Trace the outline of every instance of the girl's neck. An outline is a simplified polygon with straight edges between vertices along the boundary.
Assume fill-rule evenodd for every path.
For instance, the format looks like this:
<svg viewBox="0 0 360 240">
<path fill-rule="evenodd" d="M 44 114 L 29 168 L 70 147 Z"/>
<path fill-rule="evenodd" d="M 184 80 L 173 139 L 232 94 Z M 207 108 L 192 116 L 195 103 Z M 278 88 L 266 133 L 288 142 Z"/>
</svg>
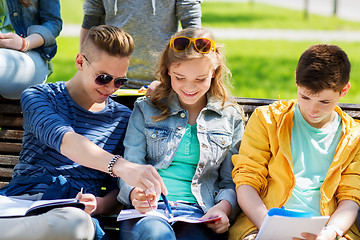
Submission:
<svg viewBox="0 0 360 240">
<path fill-rule="evenodd" d="M 180 101 L 180 106 L 185 110 L 187 110 L 189 115 L 188 124 L 192 125 L 196 124 L 196 120 L 202 109 L 206 106 L 207 102 L 207 98 L 205 95 L 203 98 L 199 99 L 199 101 L 193 104 L 189 104 L 181 103 Z"/>
</svg>

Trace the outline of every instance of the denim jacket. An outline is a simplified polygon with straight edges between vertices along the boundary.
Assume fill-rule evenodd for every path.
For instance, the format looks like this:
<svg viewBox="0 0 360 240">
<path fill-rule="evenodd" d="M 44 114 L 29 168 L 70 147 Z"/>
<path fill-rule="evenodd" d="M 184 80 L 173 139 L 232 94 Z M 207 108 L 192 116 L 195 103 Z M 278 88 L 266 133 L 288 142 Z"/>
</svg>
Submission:
<svg viewBox="0 0 360 240">
<path fill-rule="evenodd" d="M 222 200 L 227 200 L 231 205 L 233 210 L 230 219 L 236 214 L 238 210 L 235 189 L 231 174 L 233 167 L 231 156 L 238 153 L 240 143 L 244 129 L 244 124 L 239 109 L 233 106 L 228 105 L 222 106 L 220 101 L 208 95 L 208 104 L 202 110 L 197 119 L 197 134 L 200 146 L 200 158 L 194 175 L 192 181 L 191 190 L 201 208 L 206 212 L 212 207 Z M 171 163 L 176 153 L 182 137 L 185 132 L 188 119 L 188 112 L 180 107 L 177 96 L 175 95 L 169 100 L 170 112 L 170 116 L 164 120 L 156 122 L 150 117 L 160 115 L 160 110 L 150 104 L 150 100 L 146 98 L 140 98 L 135 102 L 134 109 L 130 118 L 124 142 L 125 150 L 124 158 L 132 162 L 144 164 L 151 164 L 157 169 L 163 169 L 168 167 Z M 133 188 L 120 179 L 119 181 L 120 191 L 118 198 L 120 202 L 130 207 L 129 193 Z"/>
<path fill-rule="evenodd" d="M 55 56 L 57 49 L 56 41 L 56 37 L 59 35 L 62 28 L 62 22 L 60 12 L 60 4 L 59 0 L 32 0 L 33 6 L 27 7 L 23 6 L 18 0 L 6 0 L 12 25 L 16 33 L 17 34 L 23 37 L 36 33 L 42 36 L 44 40 L 44 45 L 34 50 L 40 53 L 43 58 L 49 61 Z"/>
</svg>

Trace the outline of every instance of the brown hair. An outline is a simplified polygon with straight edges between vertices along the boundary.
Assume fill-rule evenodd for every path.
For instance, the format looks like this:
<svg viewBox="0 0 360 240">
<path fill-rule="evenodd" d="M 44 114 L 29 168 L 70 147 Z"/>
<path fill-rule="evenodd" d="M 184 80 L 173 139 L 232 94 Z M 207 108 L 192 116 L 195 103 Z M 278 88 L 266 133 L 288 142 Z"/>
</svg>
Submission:
<svg viewBox="0 0 360 240">
<path fill-rule="evenodd" d="M 32 6 L 33 4 L 31 0 L 19 0 L 22 5 L 26 7 Z"/>
<path fill-rule="evenodd" d="M 210 86 L 209 93 L 214 97 L 220 100 L 223 106 L 227 100 L 229 100 L 226 88 L 231 75 L 229 69 L 225 66 L 225 62 L 222 50 L 222 46 L 216 43 L 215 47 L 216 51 L 211 51 L 206 54 L 200 53 L 194 48 L 193 44 L 186 50 L 182 52 L 178 52 L 171 48 L 169 42 L 161 55 L 158 65 L 158 69 L 155 74 L 156 78 L 160 81 L 159 85 L 154 91 L 150 99 L 151 103 L 161 110 L 161 115 L 152 117 L 156 121 L 160 121 L 166 119 L 169 115 L 170 109 L 165 100 L 167 97 L 171 98 L 174 93 L 171 86 L 171 79 L 168 74 L 168 70 L 171 65 L 188 60 L 197 59 L 205 57 L 208 58 L 215 68 L 215 73 Z M 186 28 L 174 34 L 172 37 L 184 36 L 194 38 L 202 37 L 214 40 L 214 36 L 208 30 L 201 28 Z M 233 105 L 237 105 L 235 101 Z"/>
<path fill-rule="evenodd" d="M 300 86 L 308 88 L 312 92 L 316 93 L 325 89 L 332 89 L 340 92 L 349 81 L 351 66 L 347 54 L 339 47 L 335 45 L 322 44 L 318 44 L 310 47 L 302 54 L 299 60 L 296 71 L 296 83 Z"/>
<path fill-rule="evenodd" d="M 101 50 L 105 52 L 111 56 L 129 57 L 132 53 L 134 49 L 134 45 L 133 38 L 126 32 L 120 28 L 115 26 L 105 25 L 101 25 L 90 28 L 89 32 L 81 47 L 80 52 L 84 54 L 88 57 L 94 59 L 97 53 L 96 51 L 97 49 Z"/>
</svg>

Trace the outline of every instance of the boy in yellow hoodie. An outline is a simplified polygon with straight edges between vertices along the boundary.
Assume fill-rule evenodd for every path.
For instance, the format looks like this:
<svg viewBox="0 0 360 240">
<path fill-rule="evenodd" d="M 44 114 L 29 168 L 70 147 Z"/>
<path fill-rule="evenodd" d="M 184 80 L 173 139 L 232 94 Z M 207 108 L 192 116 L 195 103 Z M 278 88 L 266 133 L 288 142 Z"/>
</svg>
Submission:
<svg viewBox="0 0 360 240">
<path fill-rule="evenodd" d="M 297 100 L 283 101 L 278 101 L 270 105 L 257 108 L 248 121 L 242 141 L 239 153 L 232 158 L 234 166 L 233 175 L 239 204 L 243 212 L 237 219 L 230 231 L 230 239 L 254 239 L 269 209 L 283 206 L 288 209 L 314 212 L 315 215 L 331 215 L 330 219 L 325 227 L 318 236 L 308 233 L 301 234 L 304 239 L 328 240 L 338 239 L 343 236 L 349 239 L 360 239 L 359 232 L 354 224 L 360 202 L 360 125 L 337 106 L 339 99 L 347 94 L 350 88 L 349 78 L 350 72 L 350 63 L 346 54 L 340 47 L 332 45 L 321 44 L 312 46 L 301 55 L 296 71 Z"/>
</svg>

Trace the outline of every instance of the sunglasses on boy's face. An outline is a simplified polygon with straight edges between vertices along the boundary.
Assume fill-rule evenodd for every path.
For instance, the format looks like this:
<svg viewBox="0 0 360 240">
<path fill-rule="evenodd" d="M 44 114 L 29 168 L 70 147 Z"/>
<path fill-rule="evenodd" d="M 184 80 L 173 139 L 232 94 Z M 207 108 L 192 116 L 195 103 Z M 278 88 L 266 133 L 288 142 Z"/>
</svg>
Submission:
<svg viewBox="0 0 360 240">
<path fill-rule="evenodd" d="M 175 51 L 180 52 L 187 50 L 190 46 L 192 42 L 194 46 L 197 51 L 204 54 L 209 53 L 212 48 L 215 52 L 215 41 L 207 38 L 190 38 L 188 37 L 183 36 L 179 37 L 171 38 L 170 43 L 170 47 L 172 47 Z"/>
<path fill-rule="evenodd" d="M 112 81 L 114 79 L 114 83 L 114 84 L 116 88 L 120 88 L 122 86 L 126 83 L 128 79 L 124 77 L 117 78 L 113 79 L 115 78 L 113 76 L 106 74 L 102 74 L 96 75 L 92 68 L 90 63 L 86 57 L 87 56 L 83 55 L 84 58 L 88 64 L 95 77 L 95 83 L 99 85 L 105 85 Z"/>
</svg>

